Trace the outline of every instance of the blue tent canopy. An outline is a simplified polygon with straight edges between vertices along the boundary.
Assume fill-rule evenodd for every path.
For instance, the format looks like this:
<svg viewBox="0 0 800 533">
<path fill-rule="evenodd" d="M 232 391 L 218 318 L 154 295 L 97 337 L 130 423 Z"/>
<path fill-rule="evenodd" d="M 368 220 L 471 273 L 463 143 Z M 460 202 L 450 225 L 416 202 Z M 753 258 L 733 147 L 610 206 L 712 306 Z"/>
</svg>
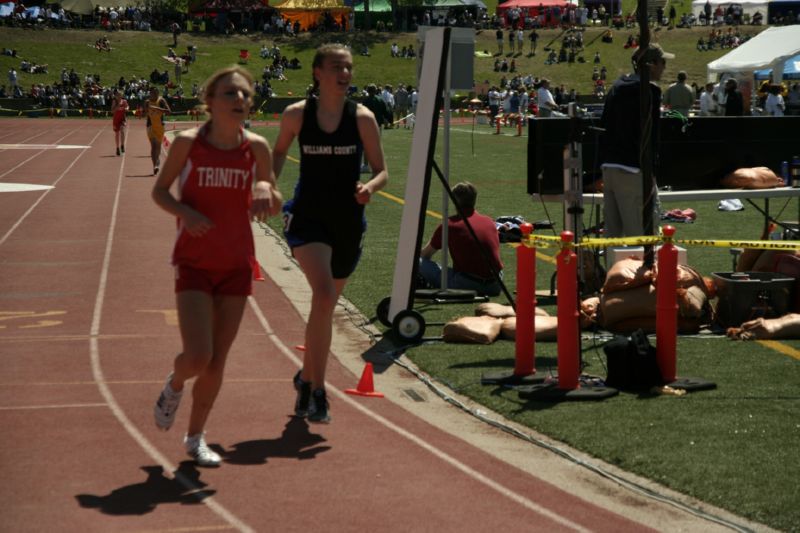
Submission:
<svg viewBox="0 0 800 533">
<path fill-rule="evenodd" d="M 800 79 L 800 55 L 796 55 L 785 62 L 783 75 L 783 79 Z M 763 69 L 754 71 L 755 80 L 764 80 L 769 79 L 773 69 Z"/>
</svg>

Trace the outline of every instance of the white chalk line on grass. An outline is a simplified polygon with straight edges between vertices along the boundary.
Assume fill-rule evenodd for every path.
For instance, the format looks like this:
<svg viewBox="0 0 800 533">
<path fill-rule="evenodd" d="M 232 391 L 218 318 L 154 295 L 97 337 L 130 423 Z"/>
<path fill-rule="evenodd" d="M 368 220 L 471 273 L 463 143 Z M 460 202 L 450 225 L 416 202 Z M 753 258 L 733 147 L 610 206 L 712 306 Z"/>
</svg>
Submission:
<svg viewBox="0 0 800 533">
<path fill-rule="evenodd" d="M 526 498 L 475 470 L 411 432 L 395 424 L 384 417 L 368 409 L 339 389 L 327 383 L 326 389 L 331 392 L 340 400 L 346 403 L 386 428 L 398 434 L 482 484 L 528 509 L 542 515 L 559 524 L 581 532 L 589 532 L 590 530 Z M 270 325 L 254 298 L 250 296 L 248 301 L 257 318 L 268 337 L 283 354 L 298 367 L 302 367 L 302 362 L 287 345 L 282 342 Z"/>
<path fill-rule="evenodd" d="M 110 264 L 122 185 L 125 155 L 122 155 L 117 183 L 99 282 L 92 318 L 90 333 L 90 359 L 93 377 L 108 407 L 122 426 L 147 455 L 162 468 L 165 475 L 170 475 L 188 491 L 200 491 L 203 487 L 193 482 L 177 471 L 176 466 L 172 463 L 144 436 L 127 416 L 116 400 L 104 378 L 99 347 L 100 327 Z M 254 532 L 254 530 L 211 497 L 207 497 L 201 500 L 211 511 L 234 528 L 243 532 Z"/>
</svg>

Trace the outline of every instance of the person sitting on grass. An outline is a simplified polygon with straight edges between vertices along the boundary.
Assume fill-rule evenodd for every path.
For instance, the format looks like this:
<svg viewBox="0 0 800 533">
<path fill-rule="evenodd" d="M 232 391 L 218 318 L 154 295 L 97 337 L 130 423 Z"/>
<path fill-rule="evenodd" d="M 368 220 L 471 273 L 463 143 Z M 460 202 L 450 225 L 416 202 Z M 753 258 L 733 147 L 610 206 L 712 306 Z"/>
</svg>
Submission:
<svg viewBox="0 0 800 533">
<path fill-rule="evenodd" d="M 447 269 L 447 288 L 474 290 L 480 295 L 496 296 L 500 294 L 503 264 L 500 258 L 499 245 L 499 236 L 493 219 L 476 211 L 475 207 L 478 191 L 472 183 L 464 181 L 456 184 L 451 191 L 466 220 L 459 214 L 448 218 L 448 249 L 453 265 Z M 441 288 L 442 267 L 430 258 L 443 247 L 441 223 L 435 230 L 429 242 L 420 252 L 419 273 L 428 287 Z M 478 240 L 474 239 L 466 224 L 471 226 Z"/>
</svg>

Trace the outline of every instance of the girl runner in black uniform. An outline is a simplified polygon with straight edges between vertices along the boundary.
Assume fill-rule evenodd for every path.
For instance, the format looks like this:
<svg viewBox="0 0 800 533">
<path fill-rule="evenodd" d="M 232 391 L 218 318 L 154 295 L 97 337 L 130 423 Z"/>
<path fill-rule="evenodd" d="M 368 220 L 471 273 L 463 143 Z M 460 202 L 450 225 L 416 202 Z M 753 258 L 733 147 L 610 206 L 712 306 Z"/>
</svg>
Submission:
<svg viewBox="0 0 800 533">
<path fill-rule="evenodd" d="M 283 114 L 279 133 L 273 153 L 273 168 L 276 177 L 280 175 L 291 143 L 298 137 L 301 156 L 300 175 L 293 198 L 284 206 L 285 236 L 312 289 L 312 302 L 306 330 L 304 364 L 293 380 L 297 395 L 294 415 L 316 422 L 329 423 L 330 418 L 325 390 L 325 371 L 331 342 L 333 314 L 337 300 L 360 258 L 362 237 L 365 230 L 364 207 L 374 193 L 384 187 L 388 177 L 381 145 L 379 128 L 373 113 L 365 107 L 346 98 L 352 77 L 353 63 L 350 49 L 338 44 L 326 44 L 318 49 L 312 64 L 313 77 L 317 95 L 287 107 Z M 362 151 L 373 172 L 366 184 L 359 180 Z"/>
</svg>

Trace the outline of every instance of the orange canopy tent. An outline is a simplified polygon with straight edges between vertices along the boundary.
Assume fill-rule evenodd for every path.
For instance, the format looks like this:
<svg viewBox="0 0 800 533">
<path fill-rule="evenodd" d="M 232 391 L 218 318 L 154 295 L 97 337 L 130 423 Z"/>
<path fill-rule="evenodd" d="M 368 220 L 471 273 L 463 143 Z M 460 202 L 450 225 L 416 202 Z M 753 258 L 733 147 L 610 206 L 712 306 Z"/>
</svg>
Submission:
<svg viewBox="0 0 800 533">
<path fill-rule="evenodd" d="M 353 8 L 345 6 L 343 0 L 289 0 L 277 6 L 275 6 L 283 17 L 293 24 L 295 21 L 299 21 L 301 29 L 304 30 L 317 26 L 320 22 L 320 17 L 326 12 L 337 21 L 344 15 L 347 17 Z"/>
</svg>

